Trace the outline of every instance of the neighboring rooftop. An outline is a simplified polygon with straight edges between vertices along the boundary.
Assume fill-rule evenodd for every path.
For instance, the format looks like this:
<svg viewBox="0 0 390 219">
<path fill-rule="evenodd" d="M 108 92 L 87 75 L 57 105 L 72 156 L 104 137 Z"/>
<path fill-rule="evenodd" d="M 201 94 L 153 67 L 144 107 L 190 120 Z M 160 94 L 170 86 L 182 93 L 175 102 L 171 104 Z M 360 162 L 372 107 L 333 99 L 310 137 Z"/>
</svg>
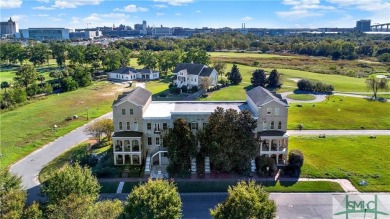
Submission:
<svg viewBox="0 0 390 219">
<path fill-rule="evenodd" d="M 124 93 L 118 97 L 118 99 L 114 101 L 113 105 L 116 105 L 121 102 L 128 101 L 135 104 L 139 106 L 144 106 L 150 97 L 151 97 L 152 93 L 140 87 L 136 87 L 135 89 L 129 92 L 125 93 Z"/>
<path fill-rule="evenodd" d="M 271 92 L 264 88 L 260 86 L 259 86 L 247 91 L 247 94 L 252 100 L 256 105 L 256 106 L 260 107 L 272 101 L 275 101 L 282 104 L 286 106 L 288 106 L 287 101 L 284 99 L 282 99 L 281 95 L 276 94 Z"/>
<path fill-rule="evenodd" d="M 142 137 L 143 132 L 142 134 L 142 132 L 132 131 L 122 131 L 120 132 L 114 132 L 113 136 L 111 137 Z"/>
<path fill-rule="evenodd" d="M 225 109 L 233 109 L 238 111 L 249 110 L 253 116 L 256 116 L 255 112 L 252 111 L 249 105 L 245 102 L 222 102 L 200 101 L 190 101 L 186 102 L 182 101 L 174 102 L 163 102 L 153 101 L 148 107 L 143 116 L 144 119 L 170 119 L 172 115 L 176 114 L 210 114 L 214 112 L 218 108 L 216 107 L 221 107 Z"/>
<path fill-rule="evenodd" d="M 137 71 L 136 69 L 129 67 L 124 67 L 120 68 L 116 70 L 112 71 L 112 73 L 125 74 L 129 74 L 131 72 L 136 73 Z"/>
<path fill-rule="evenodd" d="M 207 77 L 211 75 L 211 74 L 214 69 L 215 68 L 211 68 L 207 67 L 205 69 L 204 67 L 199 75 L 199 76 L 203 77 Z"/>
<path fill-rule="evenodd" d="M 195 75 L 199 75 L 201 73 L 202 69 L 206 67 L 206 68 L 208 67 L 202 64 L 185 63 L 181 63 L 177 65 L 176 64 L 175 70 L 174 68 L 173 73 L 177 73 L 182 70 L 184 70 L 186 69 L 188 74 Z"/>
</svg>

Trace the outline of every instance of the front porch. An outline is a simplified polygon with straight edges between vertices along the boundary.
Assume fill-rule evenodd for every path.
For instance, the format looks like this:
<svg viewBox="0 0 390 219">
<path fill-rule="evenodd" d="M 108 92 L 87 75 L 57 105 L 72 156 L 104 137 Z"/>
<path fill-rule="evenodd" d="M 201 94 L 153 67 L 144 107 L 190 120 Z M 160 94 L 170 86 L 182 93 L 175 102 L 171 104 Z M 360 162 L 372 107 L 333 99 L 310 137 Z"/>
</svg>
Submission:
<svg viewBox="0 0 390 219">
<path fill-rule="evenodd" d="M 287 164 L 286 160 L 288 149 L 288 136 L 285 132 L 281 131 L 262 131 L 264 132 L 259 132 L 258 135 L 259 136 L 261 140 L 259 146 L 260 150 L 259 151 L 259 155 L 264 155 L 273 159 L 274 159 L 276 165 L 279 166 L 284 166 Z"/>
</svg>

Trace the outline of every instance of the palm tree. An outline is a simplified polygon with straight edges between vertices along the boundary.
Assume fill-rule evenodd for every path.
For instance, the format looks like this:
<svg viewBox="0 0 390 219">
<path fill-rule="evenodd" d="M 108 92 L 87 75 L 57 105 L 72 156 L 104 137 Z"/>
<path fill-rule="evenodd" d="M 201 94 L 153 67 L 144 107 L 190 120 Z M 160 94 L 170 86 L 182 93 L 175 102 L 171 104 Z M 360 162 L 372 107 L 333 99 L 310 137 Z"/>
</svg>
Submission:
<svg viewBox="0 0 390 219">
<path fill-rule="evenodd" d="M 5 93 L 6 92 L 8 91 L 6 89 L 10 87 L 10 83 L 6 81 L 2 81 L 4 82 L 1 82 L 1 89 L 5 89 Z"/>
<path fill-rule="evenodd" d="M 38 77 L 38 79 L 40 82 L 40 86 L 42 87 L 43 86 L 43 82 L 45 79 L 44 75 L 42 74 L 41 73 Z"/>
</svg>

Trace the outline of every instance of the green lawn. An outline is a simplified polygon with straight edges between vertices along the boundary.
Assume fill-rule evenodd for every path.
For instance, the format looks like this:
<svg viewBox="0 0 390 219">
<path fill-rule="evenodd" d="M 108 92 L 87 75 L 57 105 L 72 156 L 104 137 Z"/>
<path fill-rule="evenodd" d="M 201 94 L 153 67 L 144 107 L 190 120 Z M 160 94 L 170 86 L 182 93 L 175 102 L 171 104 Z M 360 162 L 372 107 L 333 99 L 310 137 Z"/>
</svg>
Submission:
<svg viewBox="0 0 390 219">
<path fill-rule="evenodd" d="M 288 129 L 297 129 L 298 124 L 302 123 L 305 129 L 359 129 L 363 127 L 366 129 L 390 129 L 390 103 L 385 103 L 358 98 L 337 96 L 330 96 L 330 100 L 318 103 L 302 103 L 300 108 L 296 103 L 289 104 Z"/>
<path fill-rule="evenodd" d="M 46 97 L 42 100 L 37 100 L 29 104 L 19 107 L 14 110 L 0 113 L 1 128 L 0 145 L 2 155 L 0 167 L 5 168 L 35 150 L 59 137 L 88 122 L 86 119 L 86 107 L 88 107 L 88 113 L 91 120 L 111 111 L 112 102 L 123 89 L 122 87 L 106 82 L 100 82 L 88 87 L 79 89 L 75 91 L 63 93 Z M 80 117 L 71 121 L 65 121 L 66 117 L 77 115 Z M 54 124 L 58 126 L 58 129 L 53 129 Z"/>
<path fill-rule="evenodd" d="M 62 154 L 51 161 L 43 168 L 39 174 L 39 181 L 42 183 L 49 179 L 52 175 L 54 173 L 60 169 L 73 158 L 79 155 L 80 156 L 86 153 L 87 151 L 87 147 L 91 146 L 90 145 L 89 143 L 82 143 L 80 144 L 75 146 L 62 153 Z"/>
<path fill-rule="evenodd" d="M 314 100 L 315 98 L 315 96 L 310 94 L 290 94 L 286 96 L 289 98 L 295 100 L 301 100 L 305 101 Z"/>
<path fill-rule="evenodd" d="M 338 75 L 330 75 L 297 70 L 287 69 L 276 69 L 281 73 L 284 86 L 293 86 L 293 88 L 287 87 L 283 87 L 281 88 L 288 91 L 296 89 L 296 83 L 288 78 L 305 78 L 330 84 L 333 84 L 336 91 L 351 92 L 364 92 L 368 91 L 365 82 L 365 78 L 355 78 L 346 76 Z M 210 93 L 207 98 L 202 98 L 202 100 L 210 100 L 214 101 L 219 100 L 245 100 L 245 89 L 248 89 L 251 85 L 250 80 L 252 76 L 253 71 L 257 69 L 257 67 L 248 66 L 244 65 L 238 65 L 241 74 L 243 79 L 239 85 L 233 86 L 216 91 Z M 227 64 L 226 72 L 231 70 L 232 64 Z M 267 71 L 267 75 L 272 69 L 270 68 L 262 68 Z"/>
<path fill-rule="evenodd" d="M 279 182 L 275 183 L 267 182 L 267 186 L 265 186 L 265 190 L 269 192 L 342 192 L 344 191 L 338 183 L 332 182 L 319 182 L 310 181 L 308 182 Z M 236 181 L 178 181 L 175 182 L 178 187 L 180 193 L 192 193 L 215 192 L 227 192 L 228 186 L 236 185 Z M 133 187 L 139 184 L 139 182 L 126 182 L 123 188 L 122 193 L 130 193 Z M 257 183 L 265 185 L 267 181 L 257 182 Z"/>
<path fill-rule="evenodd" d="M 390 143 L 390 136 L 376 136 L 376 139 L 371 139 L 367 136 L 327 136 L 323 138 L 303 136 L 290 137 L 289 144 L 289 150 L 298 149 L 302 151 L 304 156 L 304 162 L 301 177 L 328 178 L 348 178 L 359 191 L 368 192 L 390 192 L 390 159 L 389 161 L 390 153 L 389 147 Z M 360 186 L 359 183 L 362 179 L 369 183 L 367 186 Z"/>
</svg>

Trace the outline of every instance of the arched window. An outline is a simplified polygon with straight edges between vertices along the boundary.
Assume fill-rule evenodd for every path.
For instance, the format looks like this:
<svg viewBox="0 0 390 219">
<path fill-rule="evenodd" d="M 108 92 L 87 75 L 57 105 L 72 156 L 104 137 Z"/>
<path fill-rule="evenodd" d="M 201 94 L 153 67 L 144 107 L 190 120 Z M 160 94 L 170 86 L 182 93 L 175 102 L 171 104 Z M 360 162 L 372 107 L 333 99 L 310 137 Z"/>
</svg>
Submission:
<svg viewBox="0 0 390 219">
<path fill-rule="evenodd" d="M 274 121 L 272 121 L 271 124 L 271 130 L 275 129 L 274 128 Z"/>
<path fill-rule="evenodd" d="M 132 151 L 135 152 L 139 152 L 140 150 L 139 141 L 137 140 L 132 140 Z"/>
<path fill-rule="evenodd" d="M 127 122 L 127 130 L 130 130 L 130 122 Z"/>
<path fill-rule="evenodd" d="M 117 139 L 115 147 L 115 151 L 122 151 L 122 141 L 118 140 Z"/>
<path fill-rule="evenodd" d="M 263 130 L 267 130 L 267 122 L 265 120 L 263 123 Z"/>
<path fill-rule="evenodd" d="M 281 129 L 282 127 L 282 122 L 280 120 L 278 123 L 278 129 Z"/>
<path fill-rule="evenodd" d="M 122 122 L 119 122 L 119 130 L 122 130 L 123 128 L 123 126 Z"/>
</svg>

